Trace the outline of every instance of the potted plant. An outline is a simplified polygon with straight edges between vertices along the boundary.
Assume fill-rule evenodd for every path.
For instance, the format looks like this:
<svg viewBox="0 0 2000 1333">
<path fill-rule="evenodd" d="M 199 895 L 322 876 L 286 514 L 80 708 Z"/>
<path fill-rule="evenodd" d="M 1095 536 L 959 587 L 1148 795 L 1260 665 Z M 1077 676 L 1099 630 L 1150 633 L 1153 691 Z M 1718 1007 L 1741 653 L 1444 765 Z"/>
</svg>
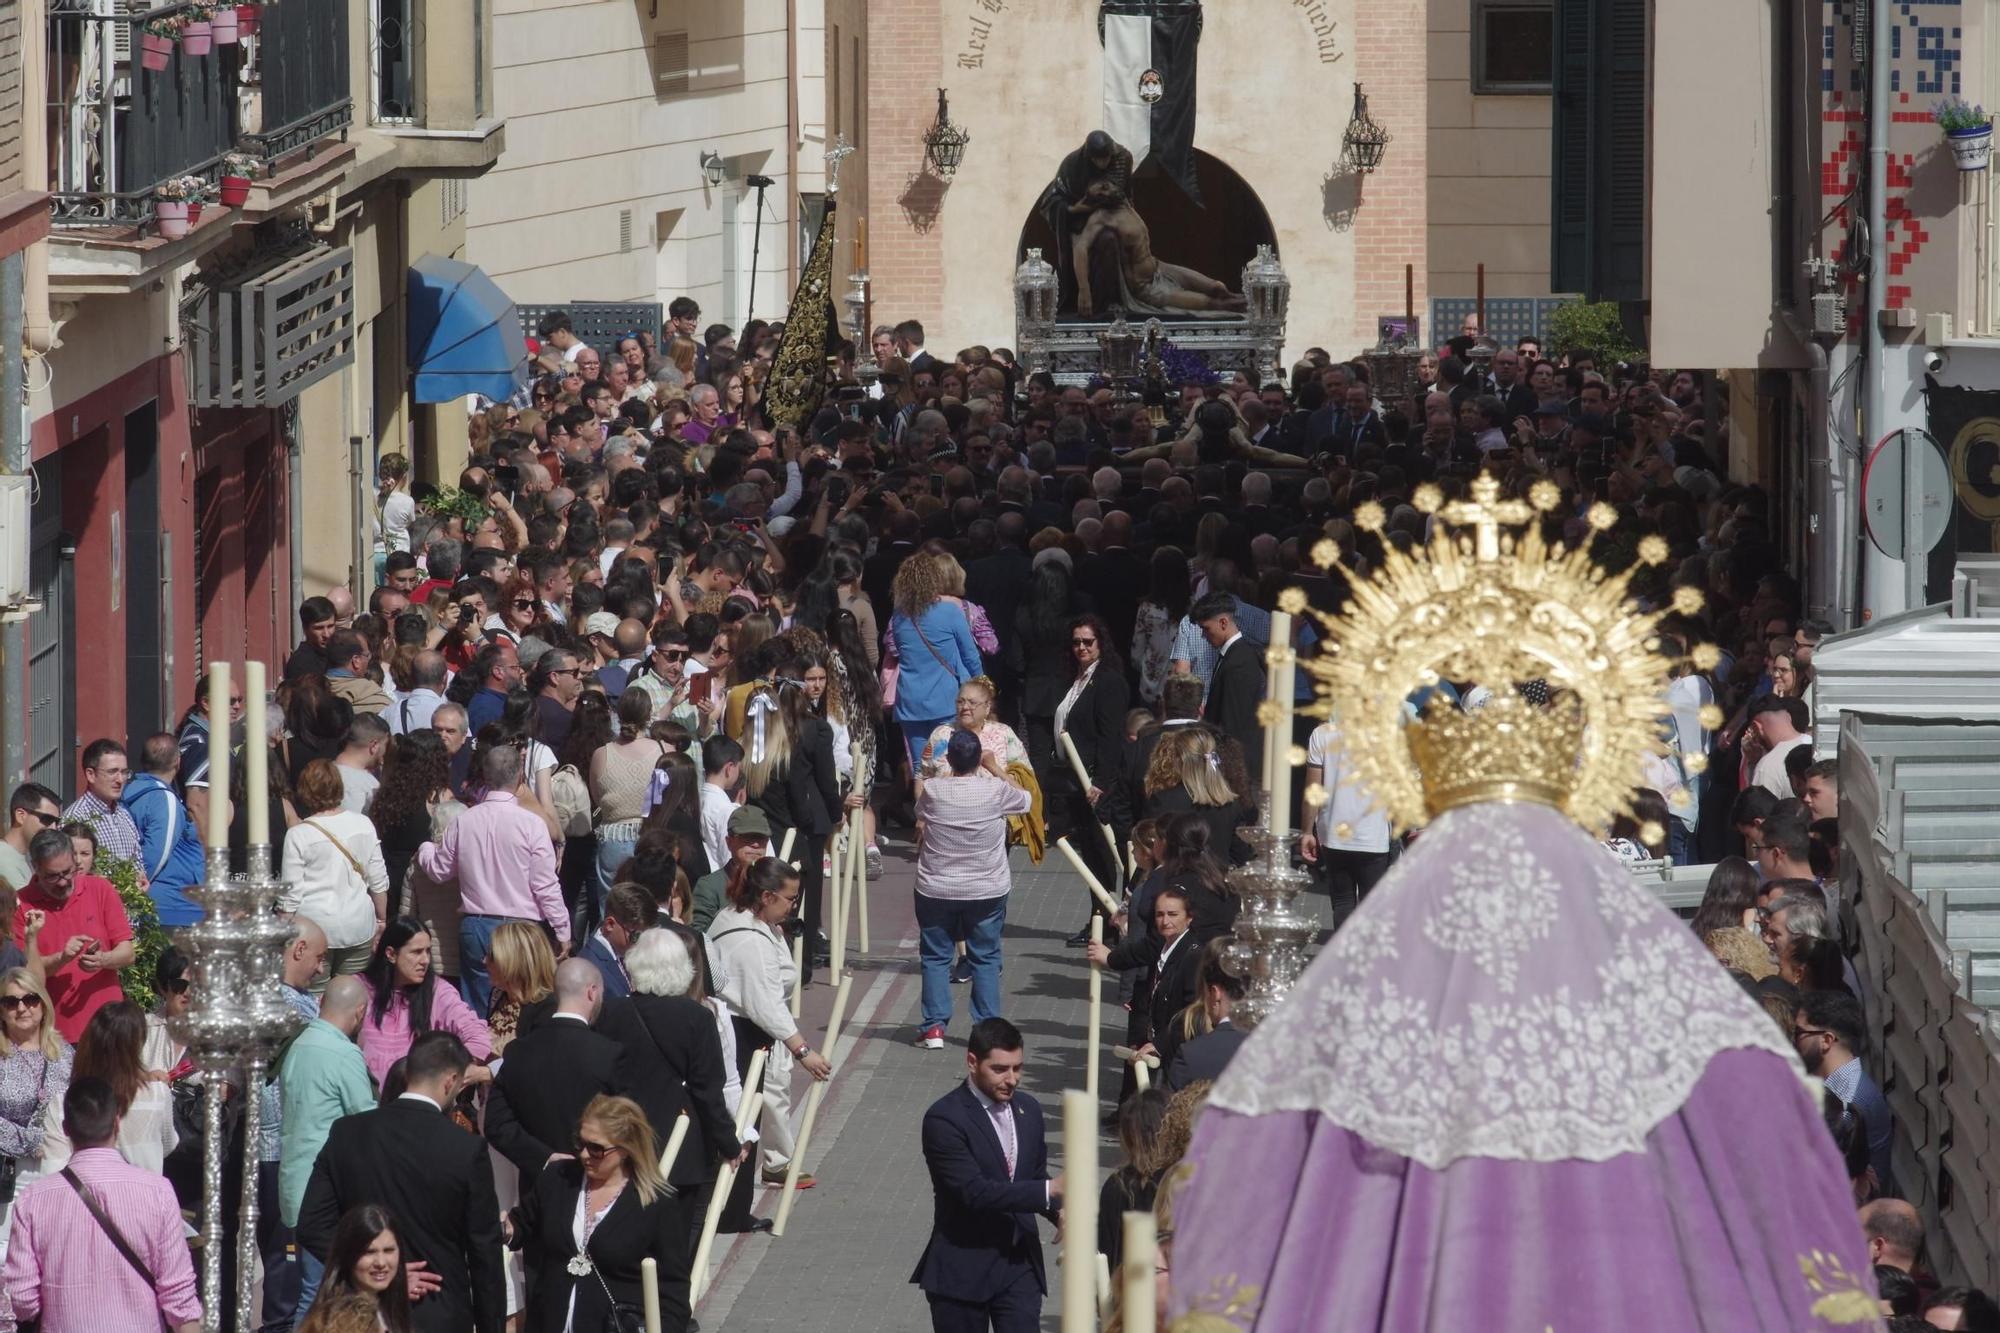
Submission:
<svg viewBox="0 0 2000 1333">
<path fill-rule="evenodd" d="M 1992 149 L 1993 125 L 1991 117 L 1977 104 L 1969 105 L 1958 97 L 1937 102 L 1934 113 L 1936 122 L 1944 132 L 1959 171 L 1976 171 L 1988 169 Z"/>
<path fill-rule="evenodd" d="M 213 43 L 212 19 L 214 10 L 205 4 L 193 4 L 184 13 L 185 22 L 181 32 L 181 45 L 184 53 L 197 56 L 209 54 Z"/>
<path fill-rule="evenodd" d="M 198 203 L 206 189 L 206 182 L 196 176 L 182 176 L 160 182 L 154 189 L 154 219 L 159 235 L 167 239 L 177 239 L 186 235 L 193 223 L 191 216 L 192 206 Z"/>
<path fill-rule="evenodd" d="M 141 66 L 148 70 L 161 71 L 167 68 L 174 45 L 180 34 L 183 19 L 179 14 L 147 19 L 141 26 Z"/>
<path fill-rule="evenodd" d="M 216 46 L 236 45 L 240 35 L 239 7 L 234 4 L 223 4 L 213 10 L 210 20 L 212 37 Z"/>
<path fill-rule="evenodd" d="M 219 188 L 219 201 L 224 207 L 239 208 L 246 202 L 258 160 L 251 155 L 238 152 L 225 154 Z"/>
</svg>

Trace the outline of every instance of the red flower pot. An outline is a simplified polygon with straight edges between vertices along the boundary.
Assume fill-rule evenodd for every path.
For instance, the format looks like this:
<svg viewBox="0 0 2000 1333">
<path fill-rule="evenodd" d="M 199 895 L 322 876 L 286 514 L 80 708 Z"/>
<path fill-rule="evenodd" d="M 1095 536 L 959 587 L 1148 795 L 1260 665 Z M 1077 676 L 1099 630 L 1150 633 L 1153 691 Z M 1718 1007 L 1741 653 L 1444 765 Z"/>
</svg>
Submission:
<svg viewBox="0 0 2000 1333">
<path fill-rule="evenodd" d="M 173 47 L 173 39 L 144 32 L 141 36 L 141 62 L 143 68 L 155 71 L 161 71 L 167 68 Z"/>
<path fill-rule="evenodd" d="M 257 35 L 261 21 L 261 6 L 254 4 L 244 4 L 236 7 L 239 38 L 253 37 Z"/>
<path fill-rule="evenodd" d="M 208 21 L 188 22 L 183 30 L 181 37 L 181 48 L 186 55 L 202 56 L 210 53 L 213 41 L 212 26 Z"/>
<path fill-rule="evenodd" d="M 187 209 L 187 218 L 190 228 L 198 224 L 203 211 L 204 205 L 201 201 L 188 201 L 186 205 Z"/>
<path fill-rule="evenodd" d="M 219 200 L 224 207 L 241 207 L 246 201 L 252 182 L 247 176 L 225 175 L 220 179 Z"/>
</svg>

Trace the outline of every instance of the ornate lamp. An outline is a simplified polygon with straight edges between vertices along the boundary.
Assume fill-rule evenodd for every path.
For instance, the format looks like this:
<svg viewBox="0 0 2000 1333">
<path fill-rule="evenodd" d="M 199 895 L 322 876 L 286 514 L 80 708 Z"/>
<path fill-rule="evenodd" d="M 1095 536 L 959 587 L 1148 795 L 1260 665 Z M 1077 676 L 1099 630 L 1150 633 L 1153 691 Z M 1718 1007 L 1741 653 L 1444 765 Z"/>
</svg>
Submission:
<svg viewBox="0 0 2000 1333">
<path fill-rule="evenodd" d="M 1016 273 L 1014 282 L 1017 328 L 1017 346 L 1028 373 L 1047 369 L 1047 341 L 1055 323 L 1059 298 L 1059 278 L 1054 267 L 1045 260 L 1040 248 L 1029 248 Z"/>
<path fill-rule="evenodd" d="M 1098 334 L 1100 375 L 1113 386 L 1128 384 L 1137 378 L 1143 335 L 1127 323 L 1121 310 L 1114 309 L 1112 324 Z"/>
<path fill-rule="evenodd" d="M 712 149 L 700 151 L 699 163 L 704 179 L 711 188 L 720 187 L 727 174 L 726 164 L 719 153 Z"/>
<path fill-rule="evenodd" d="M 1369 115 L 1366 97 L 1361 84 L 1357 82 L 1354 87 L 1354 108 L 1350 121 L 1343 134 L 1343 161 L 1354 171 L 1364 174 L 1373 172 L 1379 165 L 1392 135 Z"/>
<path fill-rule="evenodd" d="M 1280 355 L 1289 303 L 1290 281 L 1272 246 L 1261 243 L 1242 273 L 1242 290 L 1247 303 L 1247 320 L 1256 343 L 1254 372 L 1259 383 L 1283 377 Z"/>
<path fill-rule="evenodd" d="M 926 150 L 926 158 L 936 175 L 947 180 L 953 176 L 961 163 L 965 147 L 969 140 L 969 132 L 950 122 L 946 90 L 941 87 L 938 91 L 938 107 L 936 119 L 923 136 Z"/>
</svg>

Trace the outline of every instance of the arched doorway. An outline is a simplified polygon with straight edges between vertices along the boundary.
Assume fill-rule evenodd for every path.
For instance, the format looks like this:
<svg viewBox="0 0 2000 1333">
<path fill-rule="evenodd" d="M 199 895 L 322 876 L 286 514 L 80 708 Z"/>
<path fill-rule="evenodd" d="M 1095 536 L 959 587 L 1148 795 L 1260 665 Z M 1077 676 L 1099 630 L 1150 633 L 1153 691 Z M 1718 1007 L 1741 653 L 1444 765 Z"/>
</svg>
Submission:
<svg viewBox="0 0 2000 1333">
<path fill-rule="evenodd" d="M 1232 290 L 1239 289 L 1242 270 L 1262 243 L 1276 247 L 1275 234 L 1268 215 L 1255 191 L 1226 163 L 1198 149 L 1193 152 L 1202 205 L 1197 207 L 1153 160 L 1140 168 L 1133 178 L 1132 204 L 1149 228 L 1154 255 L 1166 261 L 1188 267 L 1225 283 Z M 1074 310 L 1074 283 L 1066 250 L 1059 249 L 1046 221 L 1032 208 L 1020 234 L 1015 261 L 1029 248 L 1039 247 L 1063 278 L 1061 309 L 1066 314 Z"/>
</svg>

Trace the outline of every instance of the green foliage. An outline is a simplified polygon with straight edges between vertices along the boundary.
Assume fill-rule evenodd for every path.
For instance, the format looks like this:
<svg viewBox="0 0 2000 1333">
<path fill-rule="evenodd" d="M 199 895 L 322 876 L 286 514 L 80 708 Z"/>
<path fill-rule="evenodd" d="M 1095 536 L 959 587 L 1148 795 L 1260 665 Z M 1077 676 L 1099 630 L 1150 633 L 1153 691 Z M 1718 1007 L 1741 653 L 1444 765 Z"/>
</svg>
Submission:
<svg viewBox="0 0 2000 1333">
<path fill-rule="evenodd" d="M 1575 351 L 1593 353 L 1600 367 L 1616 361 L 1638 362 L 1644 359 L 1644 351 L 1631 341 L 1621 319 L 1617 302 L 1577 302 L 1561 305 L 1548 319 L 1549 349 L 1559 356 Z"/>
<path fill-rule="evenodd" d="M 455 487 L 442 487 L 426 502 L 421 506 L 424 511 L 441 518 L 458 517 L 469 525 L 475 525 L 483 519 L 489 511 L 487 504 L 477 496 Z"/>
<path fill-rule="evenodd" d="M 157 1002 L 153 982 L 156 960 L 170 943 L 168 932 L 159 923 L 156 910 L 148 894 L 138 886 L 138 871 L 135 863 L 99 852 L 95 860 L 94 873 L 108 880 L 116 887 L 134 932 L 136 951 L 134 963 L 121 972 L 120 978 L 125 997 L 149 1012 Z"/>
<path fill-rule="evenodd" d="M 1947 133 L 1977 129 L 1990 128 L 1993 119 L 1985 113 L 1981 105 L 1967 103 L 1961 98 L 1947 98 L 1934 103 L 1934 118 L 1940 129 Z"/>
</svg>

